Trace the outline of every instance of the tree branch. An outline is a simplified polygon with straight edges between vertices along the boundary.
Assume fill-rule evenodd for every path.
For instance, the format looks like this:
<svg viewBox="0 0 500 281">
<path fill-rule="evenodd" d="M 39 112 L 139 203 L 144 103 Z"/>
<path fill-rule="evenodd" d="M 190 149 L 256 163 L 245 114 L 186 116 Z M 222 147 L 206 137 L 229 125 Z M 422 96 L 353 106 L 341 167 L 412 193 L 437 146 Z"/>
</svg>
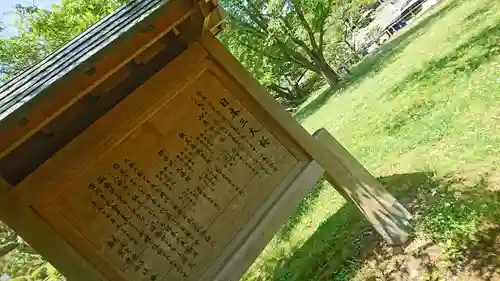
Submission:
<svg viewBox="0 0 500 281">
<path fill-rule="evenodd" d="M 290 47 L 285 44 L 281 42 L 277 42 L 280 48 L 284 51 L 286 56 L 292 61 L 298 64 L 307 69 L 310 69 L 311 71 L 319 73 L 320 69 L 313 63 L 308 60 L 301 54 L 295 50 L 291 49 Z"/>
<path fill-rule="evenodd" d="M 271 54 L 265 51 L 266 48 L 259 48 L 251 45 L 237 38 L 238 43 L 257 53 L 261 54 L 268 57 L 269 58 L 277 61 L 281 61 L 283 59 L 279 57 Z"/>
<path fill-rule="evenodd" d="M 323 25 L 320 31 L 319 40 L 319 50 L 322 54 L 324 50 L 324 34 L 326 33 L 326 29 L 325 29 L 324 25 Z"/>
<path fill-rule="evenodd" d="M 273 33 L 269 33 L 268 26 L 268 21 L 261 15 L 260 10 L 256 7 L 252 1 L 248 1 L 248 5 L 242 5 L 241 8 L 244 12 L 261 30 L 257 31 L 261 33 L 259 37 L 262 41 L 270 37 L 275 40 L 278 48 L 282 50 L 285 56 L 291 61 L 301 66 L 314 72 L 319 73 L 320 69 L 316 65 L 315 61 L 319 61 L 314 52 L 302 41 L 294 36 L 291 32 L 293 29 L 288 21 L 280 16 L 281 23 L 284 25 L 282 29 L 290 40 L 304 49 L 304 50 L 311 59 L 312 60 L 307 59 L 304 55 L 288 45 L 285 41 Z M 266 54 L 259 50 L 259 53 L 266 55 Z M 246 27 L 252 29 L 248 24 Z M 257 50 L 251 46 L 252 50 Z M 248 47 L 250 47 L 248 44 L 244 44 Z"/>
<path fill-rule="evenodd" d="M 284 18 L 280 18 L 281 21 L 284 26 L 284 28 L 285 32 L 292 41 L 304 50 L 309 57 L 310 57 L 313 62 L 320 60 L 317 55 L 318 54 L 315 53 L 319 51 L 316 49 L 310 49 L 303 41 L 296 37 L 291 33 L 292 29 L 290 23 Z"/>
<path fill-rule="evenodd" d="M 319 48 L 314 35 L 314 31 L 312 29 L 310 25 L 307 21 L 303 12 L 296 0 L 291 0 L 292 6 L 293 6 L 299 20 L 299 21 L 304 28 L 308 34 L 309 39 L 311 43 L 312 48 L 318 50 L 319 50 Z"/>
<path fill-rule="evenodd" d="M 267 34 L 264 32 L 260 30 L 259 30 L 250 24 L 238 19 L 237 18 L 232 16 L 228 16 L 228 21 L 232 21 L 234 25 L 236 25 L 240 27 L 244 30 L 248 32 L 253 34 L 262 39 L 266 39 L 267 38 Z"/>
<path fill-rule="evenodd" d="M 312 63 L 305 58 L 298 52 L 292 48 L 290 48 L 287 44 L 274 34 L 269 34 L 277 43 L 279 48 L 286 54 L 289 59 L 298 64 L 313 71 L 319 71 L 317 67 Z M 299 39 L 295 37 L 290 33 L 292 29 L 288 22 L 281 17 L 282 23 L 286 25 L 284 29 L 285 32 L 292 41 L 302 47 L 310 57 L 311 56 L 315 57 L 311 50 Z M 264 20 L 255 15 L 249 15 L 262 29 L 268 25 L 260 21 Z M 248 14 L 253 12 L 247 9 Z"/>
<path fill-rule="evenodd" d="M 6 255 L 17 248 L 19 245 L 18 243 L 14 242 L 9 242 L 3 245 L 0 245 L 0 257 L 2 257 Z"/>
<path fill-rule="evenodd" d="M 35 254 L 38 255 L 38 253 L 29 245 L 25 243 L 20 243 L 17 248 L 18 251 L 24 253 L 35 255 Z"/>
<path fill-rule="evenodd" d="M 283 31 L 284 29 L 285 33 L 293 42 L 301 47 L 308 53 L 312 52 L 312 51 L 303 41 L 296 37 L 295 36 L 292 32 L 293 32 L 293 28 L 292 28 L 290 23 L 283 17 L 279 17 L 280 21 L 281 22 L 283 26 Z"/>
<path fill-rule="evenodd" d="M 299 76 L 297 80 L 297 85 L 303 77 L 304 77 L 307 72 L 307 70 L 304 70 L 306 71 L 302 71 L 304 72 Z"/>
<path fill-rule="evenodd" d="M 247 7 L 243 5 L 243 7 L 242 8 L 250 19 L 262 29 L 262 32 L 267 33 L 268 26 L 260 16 L 260 14 L 256 8 L 250 2 L 249 5 L 251 5 L 252 9 L 254 9 L 254 11 L 252 11 Z"/>
</svg>

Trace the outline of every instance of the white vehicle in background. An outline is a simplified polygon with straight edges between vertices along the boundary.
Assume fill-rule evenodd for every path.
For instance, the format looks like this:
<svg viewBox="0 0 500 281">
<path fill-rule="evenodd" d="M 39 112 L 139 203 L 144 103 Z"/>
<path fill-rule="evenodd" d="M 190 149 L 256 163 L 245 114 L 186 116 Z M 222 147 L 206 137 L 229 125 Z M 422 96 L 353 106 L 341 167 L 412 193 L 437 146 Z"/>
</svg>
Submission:
<svg viewBox="0 0 500 281">
<path fill-rule="evenodd" d="M 359 29 L 355 37 L 358 49 L 362 49 L 366 53 L 371 53 L 388 40 L 399 30 L 407 26 L 417 16 L 439 2 L 439 0 L 394 0 L 378 7 L 376 11 L 373 14 L 373 21 L 367 26 L 365 28 Z"/>
</svg>

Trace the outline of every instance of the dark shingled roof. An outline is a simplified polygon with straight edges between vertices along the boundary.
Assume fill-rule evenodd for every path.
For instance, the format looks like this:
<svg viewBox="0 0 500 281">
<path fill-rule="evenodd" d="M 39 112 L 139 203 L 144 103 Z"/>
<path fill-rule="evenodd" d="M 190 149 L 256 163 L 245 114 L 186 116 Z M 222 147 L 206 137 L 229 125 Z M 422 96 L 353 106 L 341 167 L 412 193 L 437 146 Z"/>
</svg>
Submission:
<svg viewBox="0 0 500 281">
<path fill-rule="evenodd" d="M 0 86 L 0 121 L 4 118 L 45 90 L 56 81 L 83 64 L 95 56 L 106 47 L 116 41 L 135 25 L 143 20 L 152 13 L 163 5 L 169 0 L 135 0 L 102 19 L 61 48 L 46 58 L 29 69 Z"/>
</svg>

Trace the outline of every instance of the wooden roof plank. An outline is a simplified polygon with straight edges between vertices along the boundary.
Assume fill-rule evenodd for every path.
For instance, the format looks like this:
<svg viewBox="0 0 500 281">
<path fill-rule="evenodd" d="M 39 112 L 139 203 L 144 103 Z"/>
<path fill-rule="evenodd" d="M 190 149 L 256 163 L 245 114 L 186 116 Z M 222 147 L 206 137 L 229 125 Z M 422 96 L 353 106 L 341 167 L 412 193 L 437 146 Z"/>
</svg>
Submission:
<svg viewBox="0 0 500 281">
<path fill-rule="evenodd" d="M 54 82 L 59 79 L 72 70 L 81 65 L 135 26 L 139 22 L 163 5 L 169 1 L 161 0 L 147 0 L 143 1 L 134 1 L 106 17 L 71 41 L 63 47 L 30 69 L 7 82 L 0 87 L 0 120 L 29 100 L 40 93 Z"/>
<path fill-rule="evenodd" d="M 85 75 L 82 70 L 86 66 L 86 62 L 92 61 L 93 56 L 69 69 L 65 70 L 65 75 L 39 89 L 38 93 L 32 96 L 32 102 L 23 102 L 22 108 L 15 108 L 5 119 L 0 118 L 0 156 L 4 156 L 42 127 L 61 113 L 80 98 L 98 85 L 118 69 L 135 57 L 178 23 L 188 18 L 193 8 L 188 1 L 175 0 L 163 1 L 168 4 L 159 8 L 153 12 L 143 16 L 141 22 L 149 22 L 148 16 L 153 17 L 153 24 L 157 24 L 154 33 L 137 33 L 140 28 L 136 26 L 116 37 L 114 41 L 104 47 L 93 55 L 105 57 L 96 63 L 102 68 L 97 67 L 97 72 L 92 75 Z M 136 35 L 124 41 L 123 37 L 130 36 L 130 32 Z M 110 52 L 116 47 L 120 49 L 119 53 Z M 56 97 L 48 99 L 44 98 L 49 94 Z M 27 124 L 19 124 L 24 118 Z M 34 104 L 41 98 L 46 99 Z M 164 10 L 169 11 L 166 15 Z M 143 47 L 134 46 L 139 44 Z M 141 42 L 145 40 L 149 42 Z"/>
</svg>

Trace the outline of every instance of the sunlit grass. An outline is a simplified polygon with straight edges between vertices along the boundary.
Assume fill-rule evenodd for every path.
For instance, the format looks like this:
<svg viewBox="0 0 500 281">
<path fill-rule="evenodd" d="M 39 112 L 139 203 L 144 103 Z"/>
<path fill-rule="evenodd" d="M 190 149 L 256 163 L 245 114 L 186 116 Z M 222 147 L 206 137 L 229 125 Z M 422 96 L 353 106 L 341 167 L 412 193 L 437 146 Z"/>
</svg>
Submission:
<svg viewBox="0 0 500 281">
<path fill-rule="evenodd" d="M 416 228 L 417 236 L 445 245 L 451 257 L 465 255 L 456 242 L 466 236 L 475 237 L 484 226 L 500 224 L 499 188 L 489 186 L 488 178 L 500 168 L 499 154 L 500 150 L 500 2 L 485 0 L 444 0 L 423 18 L 359 66 L 347 87 L 330 95 L 311 106 L 303 106 L 296 115 L 310 132 L 325 126 L 361 162 L 377 177 L 401 174 L 430 175 L 424 180 L 416 176 L 400 182 L 397 176 L 386 183 L 396 194 L 416 193 L 422 204 Z M 244 280 L 351 280 L 363 266 L 363 248 L 371 244 L 372 230 L 351 205 L 346 203 L 330 186 L 324 185 L 317 188 L 268 246 L 246 275 Z M 452 185 L 459 185 L 458 191 L 450 189 L 448 178 L 461 179 L 464 171 L 470 171 L 482 177 L 471 185 L 464 184 L 462 180 L 454 180 Z M 427 202 L 433 196 L 439 197 Z"/>
</svg>

